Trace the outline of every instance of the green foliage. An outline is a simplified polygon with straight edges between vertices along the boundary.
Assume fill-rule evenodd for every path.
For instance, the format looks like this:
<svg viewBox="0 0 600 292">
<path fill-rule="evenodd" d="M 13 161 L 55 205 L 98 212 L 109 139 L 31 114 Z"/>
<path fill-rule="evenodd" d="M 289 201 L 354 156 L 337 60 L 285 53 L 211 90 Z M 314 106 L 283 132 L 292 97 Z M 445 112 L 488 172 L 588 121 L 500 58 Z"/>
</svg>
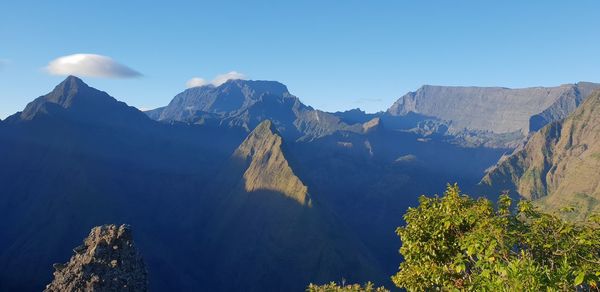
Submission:
<svg viewBox="0 0 600 292">
<path fill-rule="evenodd" d="M 600 279 L 600 220 L 593 216 L 584 224 L 569 223 L 555 216 L 541 213 L 530 202 L 521 201 L 515 210 L 510 198 L 505 194 L 500 197 L 496 207 L 487 199 L 473 199 L 461 193 L 457 185 L 449 185 L 443 197 L 428 198 L 421 196 L 419 207 L 409 209 L 404 217 L 406 225 L 395 230 L 403 242 L 400 251 L 404 258 L 398 273 L 391 278 L 398 287 L 412 291 L 439 290 L 490 291 L 532 291 L 575 290 L 580 289 L 597 290 Z"/>
<path fill-rule="evenodd" d="M 379 287 L 375 288 L 373 283 L 368 282 L 362 286 L 358 284 L 344 285 L 339 285 L 333 281 L 328 284 L 322 285 L 317 285 L 311 284 L 308 286 L 306 291 L 311 292 L 390 292 L 383 287 Z"/>
</svg>

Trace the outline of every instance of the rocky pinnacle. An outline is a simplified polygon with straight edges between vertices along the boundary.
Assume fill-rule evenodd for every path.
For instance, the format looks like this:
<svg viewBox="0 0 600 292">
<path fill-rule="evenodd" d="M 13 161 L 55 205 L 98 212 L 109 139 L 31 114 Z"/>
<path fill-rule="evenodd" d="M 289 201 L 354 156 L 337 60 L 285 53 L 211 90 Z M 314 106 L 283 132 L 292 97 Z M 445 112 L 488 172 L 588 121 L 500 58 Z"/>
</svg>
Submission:
<svg viewBox="0 0 600 292">
<path fill-rule="evenodd" d="M 128 225 L 104 225 L 93 228 L 83 244 L 73 249 L 74 253 L 69 262 L 62 264 L 54 264 L 54 280 L 46 286 L 45 291 L 147 291 L 147 274 L 144 262 L 137 252 L 133 241 L 132 232 Z"/>
</svg>

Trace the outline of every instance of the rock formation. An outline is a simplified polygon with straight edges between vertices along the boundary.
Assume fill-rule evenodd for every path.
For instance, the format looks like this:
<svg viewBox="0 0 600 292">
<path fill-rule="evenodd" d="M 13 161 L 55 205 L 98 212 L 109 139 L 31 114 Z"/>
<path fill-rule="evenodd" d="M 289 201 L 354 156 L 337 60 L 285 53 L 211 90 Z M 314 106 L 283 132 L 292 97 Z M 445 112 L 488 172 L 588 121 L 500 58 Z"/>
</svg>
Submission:
<svg viewBox="0 0 600 292">
<path fill-rule="evenodd" d="M 138 253 L 133 242 L 132 232 L 129 226 L 103 225 L 92 229 L 89 235 L 84 241 L 83 245 L 76 247 L 70 261 L 64 264 L 54 264 L 54 280 L 46 286 L 46 291 L 147 291 L 147 274 L 144 262 Z"/>
</svg>

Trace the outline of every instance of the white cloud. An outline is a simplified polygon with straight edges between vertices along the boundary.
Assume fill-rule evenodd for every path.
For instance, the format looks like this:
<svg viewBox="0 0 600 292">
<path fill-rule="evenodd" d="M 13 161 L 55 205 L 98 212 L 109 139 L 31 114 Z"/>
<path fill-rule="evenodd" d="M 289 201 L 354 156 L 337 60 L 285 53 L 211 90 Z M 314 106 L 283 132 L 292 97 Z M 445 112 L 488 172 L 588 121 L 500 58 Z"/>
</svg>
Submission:
<svg viewBox="0 0 600 292">
<path fill-rule="evenodd" d="M 215 86 L 218 86 L 224 83 L 229 80 L 245 79 L 247 77 L 243 74 L 235 71 L 232 71 L 227 73 L 218 75 L 210 82 Z"/>
<path fill-rule="evenodd" d="M 214 86 L 219 86 L 228 81 L 231 80 L 246 79 L 246 76 L 244 74 L 234 71 L 218 75 L 209 83 L 204 79 L 200 77 L 193 77 L 185 83 L 188 88 L 202 86 L 210 84 Z"/>
<path fill-rule="evenodd" d="M 198 77 L 194 77 L 192 78 L 186 82 L 186 86 L 187 88 L 198 87 L 203 86 L 208 84 L 206 80 L 202 78 Z"/>
<path fill-rule="evenodd" d="M 141 73 L 115 61 L 110 57 L 94 54 L 74 54 L 58 58 L 50 62 L 46 68 L 47 72 L 53 75 L 72 75 L 88 77 L 121 78 L 128 78 L 141 76 Z"/>
</svg>

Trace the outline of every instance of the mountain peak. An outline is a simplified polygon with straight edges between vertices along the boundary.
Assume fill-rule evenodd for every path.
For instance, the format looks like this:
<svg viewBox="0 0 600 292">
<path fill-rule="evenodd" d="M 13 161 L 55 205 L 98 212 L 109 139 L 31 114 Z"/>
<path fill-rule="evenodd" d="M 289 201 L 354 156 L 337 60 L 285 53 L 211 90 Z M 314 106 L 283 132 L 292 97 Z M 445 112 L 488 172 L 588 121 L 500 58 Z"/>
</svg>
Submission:
<svg viewBox="0 0 600 292">
<path fill-rule="evenodd" d="M 117 125 L 133 125 L 149 121 L 148 117 L 138 110 L 126 104 L 115 99 L 105 92 L 89 86 L 79 78 L 74 76 L 69 76 L 56 86 L 52 91 L 45 95 L 39 97 L 28 104 L 23 111 L 8 118 L 13 121 L 28 121 L 40 116 L 49 116 L 65 118 L 89 122 Z"/>
<path fill-rule="evenodd" d="M 75 76 L 71 75 L 70 75 L 60 83 L 56 88 L 62 88 L 68 90 L 76 90 L 81 87 L 83 87 L 88 88 L 89 86 L 81 79 Z"/>
<path fill-rule="evenodd" d="M 73 100 L 72 98 L 78 94 L 83 91 L 88 91 L 93 88 L 91 88 L 79 78 L 71 75 L 64 80 L 55 87 L 50 93 L 46 95 L 47 100 L 58 104 L 66 108 L 66 107 L 70 106 Z"/>
<path fill-rule="evenodd" d="M 234 153 L 233 157 L 246 162 L 247 167 L 243 175 L 245 192 L 268 191 L 272 191 L 280 193 L 285 196 L 296 201 L 302 205 L 311 206 L 311 202 L 306 185 L 296 176 L 284 154 L 283 147 L 283 141 L 281 137 L 275 129 L 273 123 L 269 120 L 265 120 L 256 127 Z"/>
<path fill-rule="evenodd" d="M 279 135 L 279 134 L 272 121 L 270 120 L 264 120 L 256 126 L 252 133 L 270 133 L 275 135 Z"/>
</svg>

